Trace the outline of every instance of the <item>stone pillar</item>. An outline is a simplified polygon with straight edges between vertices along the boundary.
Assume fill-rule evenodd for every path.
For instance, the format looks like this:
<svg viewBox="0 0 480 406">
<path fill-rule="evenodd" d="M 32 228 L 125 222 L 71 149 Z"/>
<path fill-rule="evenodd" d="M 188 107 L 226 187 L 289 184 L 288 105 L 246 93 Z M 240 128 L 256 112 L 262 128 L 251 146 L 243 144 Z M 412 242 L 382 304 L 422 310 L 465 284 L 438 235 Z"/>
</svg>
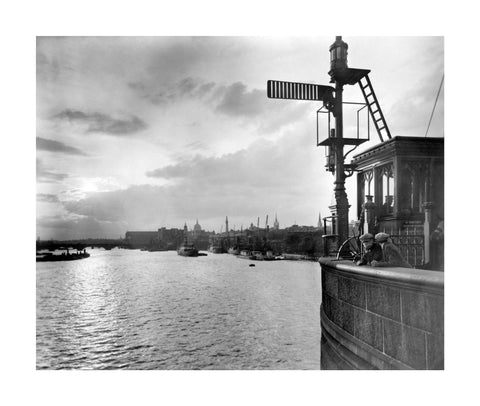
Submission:
<svg viewBox="0 0 480 406">
<path fill-rule="evenodd" d="M 432 224 L 431 226 L 432 218 L 432 214 L 433 202 L 424 202 L 423 206 L 425 214 L 424 229 L 424 257 L 425 255 L 424 263 L 426 264 L 430 262 L 430 237 L 432 229 Z"/>
<path fill-rule="evenodd" d="M 367 201 L 363 204 L 363 207 L 365 215 L 364 232 L 366 233 L 370 233 L 374 234 L 376 230 L 375 229 L 375 210 L 376 206 L 372 199 L 373 199 L 373 195 L 366 195 L 366 197 Z"/>
</svg>

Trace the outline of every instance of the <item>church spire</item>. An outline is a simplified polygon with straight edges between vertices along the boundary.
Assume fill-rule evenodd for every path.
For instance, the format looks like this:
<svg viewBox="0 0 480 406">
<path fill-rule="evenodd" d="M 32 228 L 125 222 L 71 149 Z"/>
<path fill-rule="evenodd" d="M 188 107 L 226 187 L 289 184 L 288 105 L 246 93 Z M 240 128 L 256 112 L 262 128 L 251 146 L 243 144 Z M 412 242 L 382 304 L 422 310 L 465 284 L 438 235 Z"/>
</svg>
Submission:
<svg viewBox="0 0 480 406">
<path fill-rule="evenodd" d="M 321 214 L 319 211 L 318 224 L 317 222 L 317 227 L 321 230 L 323 229 L 322 218 Z"/>
<path fill-rule="evenodd" d="M 279 223 L 277 217 L 277 213 L 275 213 L 275 219 L 273 227 L 274 227 L 274 230 L 278 230 L 279 228 Z"/>
</svg>

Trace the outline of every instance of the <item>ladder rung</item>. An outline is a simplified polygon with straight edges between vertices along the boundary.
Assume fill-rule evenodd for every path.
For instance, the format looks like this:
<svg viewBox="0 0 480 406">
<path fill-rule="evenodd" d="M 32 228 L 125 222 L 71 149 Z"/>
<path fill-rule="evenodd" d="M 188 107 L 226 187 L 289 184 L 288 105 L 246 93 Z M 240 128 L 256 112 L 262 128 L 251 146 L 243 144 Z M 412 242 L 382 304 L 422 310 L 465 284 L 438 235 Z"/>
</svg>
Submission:
<svg viewBox="0 0 480 406">
<path fill-rule="evenodd" d="M 382 135 L 382 131 L 384 131 L 384 135 L 389 139 L 391 139 L 391 136 L 381 110 L 369 78 L 368 75 L 360 79 L 359 83 L 367 105 L 368 105 L 372 119 L 377 130 L 378 135 L 381 141 L 384 142 L 384 139 Z M 373 100 L 368 100 L 369 97 L 373 98 Z M 365 80 L 365 85 L 363 85 L 363 80 Z M 379 117 L 375 117 L 378 112 Z"/>
</svg>

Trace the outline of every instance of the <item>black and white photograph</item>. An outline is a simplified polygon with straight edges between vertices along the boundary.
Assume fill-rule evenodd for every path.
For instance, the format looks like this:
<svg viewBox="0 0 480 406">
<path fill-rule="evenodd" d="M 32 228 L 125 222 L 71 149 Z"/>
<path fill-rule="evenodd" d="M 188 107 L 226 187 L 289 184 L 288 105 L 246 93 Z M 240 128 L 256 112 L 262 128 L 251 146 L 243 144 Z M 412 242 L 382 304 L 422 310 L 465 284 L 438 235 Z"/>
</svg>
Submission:
<svg viewBox="0 0 480 406">
<path fill-rule="evenodd" d="M 469 99 L 458 96 L 473 68 L 454 71 L 448 55 L 465 56 L 465 42 L 475 43 L 472 36 L 449 36 L 447 29 L 417 29 L 422 19 L 412 11 L 412 30 L 362 30 L 353 24 L 320 24 L 327 14 L 319 13 L 318 29 L 287 28 L 285 8 L 277 19 L 274 9 L 225 10 L 202 21 L 202 29 L 184 27 L 204 15 L 199 4 L 170 14 L 170 7 L 154 7 L 165 28 L 149 26 L 156 19 L 144 9 L 145 27 L 122 27 L 127 10 L 120 6 L 118 20 L 114 9 L 101 7 L 98 14 L 91 10 L 41 12 L 31 30 L 25 30 L 29 77 L 24 82 L 32 99 L 28 120 L 12 114 L 18 146 L 6 153 L 6 189 L 14 191 L 13 207 L 4 209 L 10 273 L 22 271 L 24 301 L 6 281 L 5 309 L 23 301 L 30 318 L 12 314 L 5 324 L 15 326 L 6 337 L 22 347 L 8 355 L 9 366 L 14 353 L 27 360 L 25 383 L 31 382 L 39 404 L 71 400 L 75 404 L 144 403 L 187 404 L 283 404 L 338 403 L 379 404 L 373 395 L 390 398 L 389 405 L 467 399 L 467 391 L 450 394 L 451 374 L 475 363 L 472 303 L 474 282 L 465 282 L 471 238 L 458 227 L 476 223 L 461 200 L 468 198 L 475 174 L 466 166 L 474 162 L 463 126 L 471 117 Z M 4 98 L 6 104 L 21 105 L 22 90 Z M 23 51 L 12 46 L 6 53 L 13 59 Z M 224 13 L 237 13 L 229 30 Z M 340 18 L 330 5 L 328 18 Z M 22 398 L 18 379 L 12 389 Z M 35 264 L 29 244 L 35 239 Z M 15 170 L 25 159 L 29 169 Z M 461 113 L 449 107 L 464 103 Z M 141 6 L 132 10 L 132 20 L 136 19 Z M 186 20 L 176 27 L 177 16 Z"/>
<path fill-rule="evenodd" d="M 443 369 L 443 332 L 444 136 L 443 121 L 444 39 L 439 37 L 37 37 L 37 281 L 37 369 Z"/>
</svg>

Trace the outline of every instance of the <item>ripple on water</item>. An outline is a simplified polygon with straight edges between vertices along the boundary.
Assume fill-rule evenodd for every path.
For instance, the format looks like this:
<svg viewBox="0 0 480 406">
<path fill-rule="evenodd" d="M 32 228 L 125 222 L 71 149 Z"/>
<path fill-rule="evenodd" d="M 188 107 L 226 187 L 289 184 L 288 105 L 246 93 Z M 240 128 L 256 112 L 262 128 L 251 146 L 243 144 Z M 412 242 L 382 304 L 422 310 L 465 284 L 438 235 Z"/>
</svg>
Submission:
<svg viewBox="0 0 480 406">
<path fill-rule="evenodd" d="M 125 250 L 104 251 L 95 249 L 88 260 L 69 263 L 37 263 L 37 369 L 320 369 L 320 344 L 319 309 L 320 303 L 320 269 L 317 263 L 283 261 L 258 263 L 253 272 L 244 262 L 230 255 L 213 255 L 188 259 L 177 256 L 174 252 L 149 253 Z"/>
</svg>

